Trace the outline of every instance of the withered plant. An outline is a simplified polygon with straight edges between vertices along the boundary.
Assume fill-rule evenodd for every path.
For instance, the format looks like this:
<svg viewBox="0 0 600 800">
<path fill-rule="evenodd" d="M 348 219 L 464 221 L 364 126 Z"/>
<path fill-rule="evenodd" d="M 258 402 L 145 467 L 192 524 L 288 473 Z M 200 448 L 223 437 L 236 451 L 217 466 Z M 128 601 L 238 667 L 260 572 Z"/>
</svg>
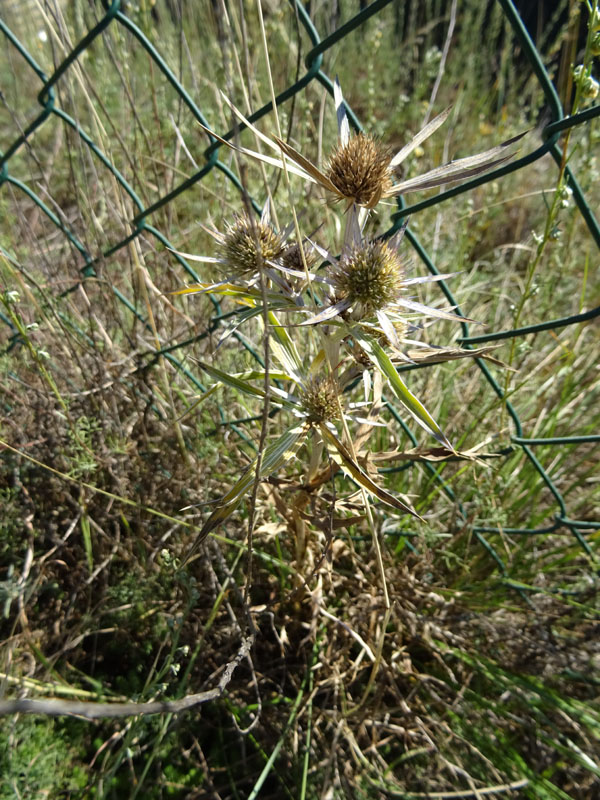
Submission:
<svg viewBox="0 0 600 800">
<path fill-rule="evenodd" d="M 384 392 L 400 401 L 405 410 L 448 455 L 459 455 L 431 414 L 399 375 L 396 364 L 417 362 L 423 342 L 412 338 L 422 318 L 461 320 L 452 310 L 426 306 L 409 295 L 413 286 L 453 276 L 408 277 L 401 247 L 408 220 L 387 241 L 365 235 L 370 212 L 386 197 L 437 186 L 478 174 L 511 158 L 516 137 L 483 153 L 440 166 L 417 178 L 394 183 L 394 173 L 407 156 L 441 126 L 449 114 L 449 108 L 433 119 L 396 154 L 361 132 L 352 134 L 341 87 L 336 78 L 334 92 L 339 142 L 322 170 L 277 136 L 272 141 L 261 132 L 225 97 L 235 119 L 247 127 L 277 155 L 268 156 L 216 137 L 243 157 L 251 157 L 284 170 L 286 178 L 298 176 L 321 187 L 338 202 L 343 241 L 327 246 L 300 232 L 295 206 L 293 222 L 280 231 L 274 227 L 270 202 L 266 201 L 259 221 L 245 211 L 228 224 L 224 232 L 207 228 L 215 242 L 215 255 L 201 256 L 177 253 L 189 259 L 213 265 L 222 272 L 217 279 L 189 286 L 178 294 L 209 293 L 230 298 L 245 309 L 235 320 L 236 329 L 253 318 L 261 323 L 266 367 L 242 373 L 231 372 L 203 362 L 200 366 L 217 382 L 264 404 L 263 408 L 276 409 L 286 421 L 283 433 L 263 439 L 257 455 L 230 490 L 219 499 L 187 557 L 193 555 L 206 537 L 231 515 L 257 483 L 272 477 L 269 490 L 275 512 L 283 518 L 296 553 L 295 568 L 302 583 L 308 565 L 315 569 L 316 556 L 311 544 L 313 530 L 325 533 L 325 556 L 334 530 L 366 520 L 372 534 L 386 608 L 389 604 L 377 523 L 371 500 L 384 504 L 390 513 L 409 514 L 421 520 L 408 499 L 390 493 L 379 483 L 369 447 L 374 429 L 389 423 L 384 412 Z M 339 469 L 353 481 L 357 491 L 337 496 L 332 479 Z M 296 460 L 302 474 L 291 479 L 283 477 L 283 467 Z M 436 351 L 440 361 L 458 357 L 455 348 Z M 376 453 L 380 461 L 398 453 Z M 458 354 L 469 358 L 474 352 L 466 350 Z M 249 534 L 254 524 L 252 508 Z"/>
</svg>

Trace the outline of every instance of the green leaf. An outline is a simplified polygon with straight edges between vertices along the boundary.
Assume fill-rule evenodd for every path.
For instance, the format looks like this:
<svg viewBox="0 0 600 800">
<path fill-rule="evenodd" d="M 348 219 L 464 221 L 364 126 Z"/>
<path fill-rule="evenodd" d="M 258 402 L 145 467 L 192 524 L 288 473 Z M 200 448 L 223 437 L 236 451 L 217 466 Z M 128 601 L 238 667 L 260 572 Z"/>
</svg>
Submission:
<svg viewBox="0 0 600 800">
<path fill-rule="evenodd" d="M 354 459 L 348 449 L 329 429 L 323 422 L 319 428 L 333 459 L 337 462 L 350 474 L 352 478 L 370 493 L 386 504 L 410 514 L 423 521 L 418 513 L 386 490 L 376 484 Z"/>
<path fill-rule="evenodd" d="M 219 341 L 219 346 L 241 326 L 251 319 L 264 313 L 264 307 L 261 305 L 254 305 L 251 308 L 240 313 L 231 319 L 224 329 Z M 288 303 L 274 302 L 269 304 L 269 310 L 274 311 L 290 308 Z M 238 302 L 242 302 L 240 299 Z"/>
<path fill-rule="evenodd" d="M 264 382 L 266 371 L 258 369 L 260 370 L 249 370 L 242 373 L 236 373 L 234 377 L 245 381 L 250 380 L 259 380 Z M 282 371 L 277 371 L 269 370 L 269 378 L 273 380 L 286 381 L 290 381 L 294 379 L 288 374 Z"/>
<path fill-rule="evenodd" d="M 252 370 L 247 372 L 230 374 L 198 360 L 199 366 L 222 383 L 244 394 L 264 400 L 265 396 L 265 389 L 252 385 L 248 380 L 260 380 L 264 382 L 265 372 L 261 370 Z M 270 402 L 276 405 L 283 406 L 293 410 L 297 405 L 282 395 L 282 393 L 273 386 Z M 269 372 L 269 379 L 274 380 L 293 380 L 293 378 L 285 373 L 277 371 L 278 372 Z M 199 402 L 203 400 L 218 387 L 214 385 L 201 397 Z"/>
<path fill-rule="evenodd" d="M 305 372 L 302 361 L 299 355 L 295 345 L 286 330 L 280 324 L 276 316 L 273 312 L 269 312 L 268 317 L 271 326 L 270 331 L 273 337 L 271 344 L 273 354 L 283 367 L 284 371 L 291 375 L 296 382 L 302 383 Z"/>
<path fill-rule="evenodd" d="M 262 301 L 262 293 L 259 289 L 241 286 L 231 283 L 216 284 L 208 283 L 201 283 L 191 285 L 183 289 L 170 293 L 173 295 L 182 295 L 202 293 L 208 293 L 218 295 L 235 297 L 242 301 L 249 303 L 253 303 L 257 301 Z M 269 301 L 282 305 L 285 299 L 282 295 L 272 292 L 267 292 L 267 297 Z M 288 306 L 295 308 L 294 304 L 290 302 Z"/>
<path fill-rule="evenodd" d="M 352 335 L 361 346 L 387 380 L 390 387 L 396 396 L 418 423 L 443 445 L 451 450 L 454 449 L 436 422 L 423 405 L 410 391 L 402 380 L 390 358 L 377 341 L 356 328 L 352 328 Z"/>
<path fill-rule="evenodd" d="M 263 389 L 256 387 L 235 375 L 227 373 L 204 362 L 198 361 L 199 366 L 222 383 L 231 387 L 243 393 L 257 398 L 264 399 L 265 393 Z"/>
<path fill-rule="evenodd" d="M 87 514 L 83 513 L 81 517 L 81 525 L 84 548 L 89 572 L 92 573 L 94 564 L 92 543 L 90 522 Z"/>
</svg>

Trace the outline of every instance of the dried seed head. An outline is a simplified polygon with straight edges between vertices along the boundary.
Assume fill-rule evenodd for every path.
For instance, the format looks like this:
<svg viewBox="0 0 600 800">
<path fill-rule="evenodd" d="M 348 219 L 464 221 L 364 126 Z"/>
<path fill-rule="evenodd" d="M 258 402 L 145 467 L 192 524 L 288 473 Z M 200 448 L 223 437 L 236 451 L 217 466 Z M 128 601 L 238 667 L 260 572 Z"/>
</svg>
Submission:
<svg viewBox="0 0 600 800">
<path fill-rule="evenodd" d="M 304 270 L 304 265 L 302 260 L 302 256 L 299 245 L 296 243 L 286 248 L 281 255 L 280 261 L 283 266 L 292 269 L 302 271 Z M 304 245 L 303 249 L 307 267 L 310 270 L 317 260 L 317 255 L 311 247 Z"/>
<path fill-rule="evenodd" d="M 599 93 L 600 83 L 590 75 L 584 78 L 582 82 L 582 92 L 583 96 L 587 99 L 596 99 Z"/>
<path fill-rule="evenodd" d="M 222 246 L 223 260 L 230 269 L 240 275 L 258 270 L 269 261 L 275 259 L 280 255 L 283 248 L 283 242 L 278 233 L 269 225 L 257 220 L 252 220 L 246 215 L 236 217 L 235 222 L 228 227 Z"/>
<path fill-rule="evenodd" d="M 336 381 L 331 376 L 313 378 L 309 381 L 305 390 L 302 396 L 302 408 L 307 413 L 309 422 L 325 422 L 333 420 L 339 417 L 339 406 L 337 398 L 339 393 L 339 387 Z"/>
<path fill-rule="evenodd" d="M 346 145 L 341 145 L 332 153 L 327 166 L 327 176 L 343 196 L 353 200 L 359 205 L 373 207 L 378 203 L 382 195 L 391 185 L 390 170 L 391 151 L 382 147 L 372 138 L 360 133 L 350 138 Z"/>
<path fill-rule="evenodd" d="M 401 260 L 396 250 L 384 243 L 375 241 L 364 243 L 355 247 L 341 259 L 333 276 L 334 288 L 339 299 L 348 299 L 357 310 L 360 316 L 367 316 L 395 301 L 403 289 L 404 281 L 404 272 Z"/>
</svg>

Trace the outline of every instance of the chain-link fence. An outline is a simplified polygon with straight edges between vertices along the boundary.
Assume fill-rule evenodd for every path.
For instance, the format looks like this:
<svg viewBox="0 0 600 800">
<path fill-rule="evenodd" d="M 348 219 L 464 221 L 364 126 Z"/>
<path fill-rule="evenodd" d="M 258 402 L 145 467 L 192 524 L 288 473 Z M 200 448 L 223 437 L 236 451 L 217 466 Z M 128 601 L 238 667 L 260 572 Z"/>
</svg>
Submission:
<svg viewBox="0 0 600 800">
<path fill-rule="evenodd" d="M 146 53 L 152 70 L 160 71 L 188 113 L 205 127 L 210 127 L 195 98 L 195 91 L 176 76 L 163 53 L 133 20 L 120 0 L 107 3 L 96 24 L 66 51 L 52 74 L 47 76 L 36 61 L 35 55 L 0 18 L 0 29 L 9 60 L 20 59 L 26 64 L 37 84 L 38 110 L 21 129 L 15 122 L 13 141 L 4 142 L 0 160 L 0 187 L 33 204 L 68 243 L 73 256 L 81 261 L 81 282 L 96 275 L 99 267 L 139 237 L 147 237 L 168 248 L 176 249 L 157 225 L 152 225 L 153 215 L 166 208 L 213 172 L 219 171 L 241 194 L 243 185 L 222 157 L 223 147 L 214 137 L 195 173 L 175 183 L 166 191 L 156 190 L 154 199 L 144 200 L 126 176 L 127 167 L 118 168 L 114 159 L 97 145 L 92 128 L 85 128 L 60 100 L 60 81 L 108 29 L 122 27 Z M 35 184 L 17 178 L 11 165 L 42 127 L 55 123 L 69 129 L 100 171 L 107 171 L 127 200 L 131 213 L 120 234 L 101 252 L 92 252 L 61 209 L 56 207 Z M 564 156 L 558 140 L 571 127 L 584 125 L 600 114 L 598 105 L 571 116 L 565 114 L 552 81 L 511 0 L 497 1 L 521 48 L 526 68 L 534 72 L 551 114 L 551 120 L 539 130 L 540 142 L 534 151 L 489 173 L 410 206 L 401 200 L 388 235 L 399 228 L 406 217 L 413 218 L 434 204 L 447 203 L 461 194 L 530 165 L 548 153 L 560 167 Z M 535 469 L 552 496 L 555 507 L 554 521 L 545 527 L 531 528 L 507 524 L 501 528 L 505 534 L 543 535 L 568 530 L 590 556 L 589 534 L 600 529 L 600 520 L 573 518 L 548 468 L 536 455 L 536 447 L 550 445 L 554 448 L 571 448 L 600 441 L 600 436 L 584 434 L 574 426 L 570 437 L 534 438 L 523 427 L 518 412 L 483 360 L 475 359 L 482 376 L 499 398 L 503 399 L 513 426 L 511 450 L 519 449 Z M 388 5 L 392 0 L 376 0 L 323 39 L 302 2 L 293 3 L 284 11 L 294 16 L 311 43 L 296 80 L 275 98 L 277 105 L 285 109 L 285 104 L 316 81 L 333 93 L 332 79 L 322 70 L 324 54 Z M 466 349 L 488 342 L 527 336 L 589 321 L 600 315 L 600 307 L 576 315 L 542 320 L 534 325 L 473 336 L 468 322 L 463 322 L 461 343 Z M 563 173 L 595 247 L 600 248 L 600 227 L 573 170 L 567 165 Z M 181 355 L 193 340 L 185 340 L 155 351 L 151 364 L 167 358 L 200 391 L 205 387 L 184 364 Z M 471 530 L 505 572 L 504 562 L 485 535 L 499 532 L 498 524 L 475 524 Z M 143 325 L 149 325 L 142 306 L 116 288 L 112 289 L 125 308 Z M 436 265 L 409 227 L 406 237 L 431 274 L 439 274 Z M 455 503 L 466 523 L 468 514 L 434 465 L 425 464 L 432 477 Z M 215 300 L 213 321 L 193 341 L 207 337 L 223 323 L 224 316 Z M 194 281 L 199 278 L 186 258 L 176 255 L 179 265 Z M 253 123 L 272 112 L 272 103 L 267 103 L 249 117 Z M 446 281 L 438 283 L 450 304 L 459 308 Z M 416 445 L 416 438 L 397 414 L 396 419 Z M 237 420 L 224 420 L 233 430 L 242 433 Z M 18 342 L 18 332 L 11 330 L 9 349 Z M 234 136 L 234 130 L 217 132 L 228 141 Z M 64 287 L 64 296 L 75 290 L 78 284 Z M 352 124 L 360 130 L 359 120 L 350 112 Z M 7 246 L 1 249 L 6 258 L 12 258 Z M 10 327 L 10 320 L 3 316 L 3 322 Z"/>
</svg>

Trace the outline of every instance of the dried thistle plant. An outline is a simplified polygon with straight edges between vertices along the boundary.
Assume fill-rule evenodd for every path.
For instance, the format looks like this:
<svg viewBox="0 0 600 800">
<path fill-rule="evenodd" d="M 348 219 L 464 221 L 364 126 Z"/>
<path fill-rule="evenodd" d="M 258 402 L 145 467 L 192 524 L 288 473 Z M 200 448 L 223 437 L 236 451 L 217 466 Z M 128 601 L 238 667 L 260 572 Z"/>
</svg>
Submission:
<svg viewBox="0 0 600 800">
<path fill-rule="evenodd" d="M 400 251 L 406 224 L 389 242 L 365 237 L 363 229 L 369 213 L 381 200 L 409 191 L 428 188 L 475 175 L 511 158 L 513 139 L 476 156 L 443 165 L 419 177 L 394 184 L 394 174 L 400 164 L 448 118 L 449 109 L 435 118 L 396 154 L 362 132 L 352 135 L 339 82 L 333 88 L 340 141 L 321 170 L 278 136 L 271 140 L 256 128 L 226 99 L 231 109 L 277 156 L 264 155 L 213 136 L 229 147 L 319 185 L 344 203 L 344 233 L 340 257 L 310 238 L 288 245 L 292 224 L 279 233 L 271 226 L 268 202 L 259 222 L 240 215 L 221 233 L 211 230 L 220 255 L 195 259 L 220 264 L 229 277 L 221 283 L 203 283 L 183 289 L 181 293 L 210 292 L 234 297 L 248 308 L 235 324 L 254 318 L 265 323 L 263 334 L 269 337 L 275 368 L 240 374 L 228 373 L 208 364 L 200 365 L 217 383 L 258 400 L 265 397 L 265 381 L 269 380 L 271 404 L 294 422 L 254 460 L 209 516 L 191 552 L 238 507 L 258 476 L 261 480 L 281 470 L 286 464 L 299 460 L 306 473 L 304 486 L 311 486 L 315 504 L 324 484 L 315 476 L 331 476 L 331 469 L 320 470 L 319 464 L 324 454 L 359 485 L 367 518 L 371 519 L 386 603 L 385 577 L 368 495 L 400 512 L 418 516 L 410 504 L 386 491 L 363 465 L 370 433 L 380 422 L 383 389 L 395 396 L 417 423 L 449 453 L 458 455 L 434 419 L 407 387 L 394 365 L 397 360 L 413 361 L 406 353 L 407 344 L 420 345 L 407 338 L 419 318 L 459 320 L 452 310 L 426 306 L 410 295 L 411 287 L 452 276 L 407 277 L 405 261 Z M 304 489 L 293 503 L 277 502 L 292 535 L 302 542 L 295 553 L 305 553 L 309 534 L 304 510 L 309 497 Z M 345 509 L 342 498 L 333 502 L 329 525 L 343 526 Z M 361 402 L 351 402 L 348 390 L 361 375 L 364 394 Z M 296 331 L 319 331 L 314 349 L 304 338 L 297 343 Z M 279 316 L 299 318 L 287 328 Z M 314 269 L 319 258 L 325 262 L 325 269 Z M 456 347 L 447 358 L 456 358 Z M 295 568 L 302 569 L 301 555 Z"/>
</svg>

